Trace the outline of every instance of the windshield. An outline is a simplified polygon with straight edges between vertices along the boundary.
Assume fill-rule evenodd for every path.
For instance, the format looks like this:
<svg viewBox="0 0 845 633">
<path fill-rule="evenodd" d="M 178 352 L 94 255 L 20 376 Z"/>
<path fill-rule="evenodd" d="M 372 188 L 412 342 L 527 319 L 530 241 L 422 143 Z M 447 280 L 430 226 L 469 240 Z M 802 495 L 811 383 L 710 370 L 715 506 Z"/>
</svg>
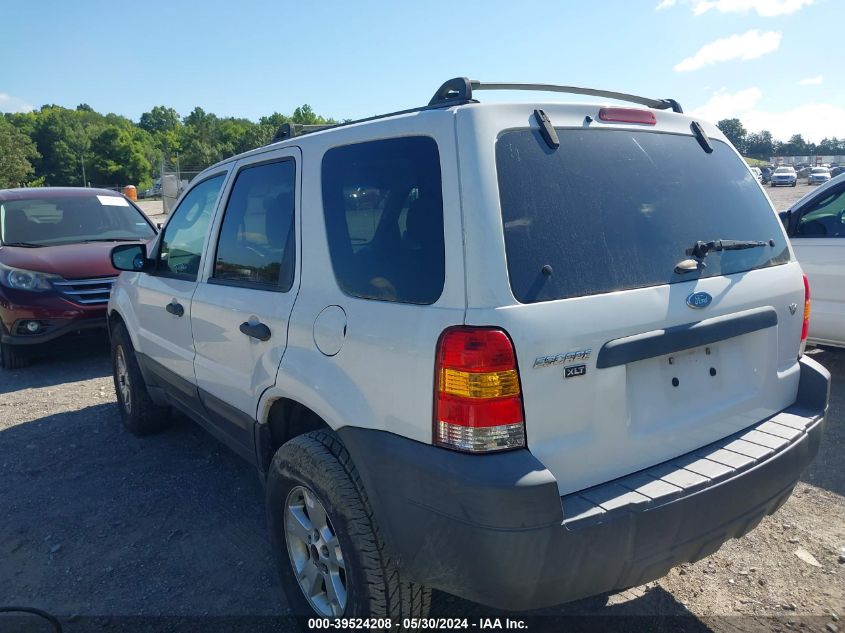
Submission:
<svg viewBox="0 0 845 633">
<path fill-rule="evenodd" d="M 627 130 L 557 129 L 561 147 L 551 151 L 536 129 L 502 132 L 496 144 L 496 160 L 510 284 L 516 299 L 525 304 L 686 281 L 697 278 L 731 274 L 789 261 L 789 253 L 782 227 L 757 181 L 734 151 L 725 143 L 712 138 L 713 153 L 707 154 L 692 136 Z M 774 246 L 741 250 L 710 252 L 705 268 L 684 274 L 675 272 L 675 266 L 697 242 L 716 240 L 773 241 Z"/>
<path fill-rule="evenodd" d="M 119 196 L 93 195 L 85 196 L 45 197 L 0 202 L 0 238 L 3 244 L 24 244 L 34 246 L 51 246 L 96 240 L 100 241 L 145 240 L 153 237 L 154 231 L 143 215 L 124 198 Z"/>
<path fill-rule="evenodd" d="M 812 173 L 824 173 L 824 174 L 828 173 L 828 169 L 826 168 L 813 168 L 811 172 Z"/>
<path fill-rule="evenodd" d="M 775 173 L 790 173 L 794 172 L 794 169 L 790 167 L 781 167 L 777 169 L 776 169 Z"/>
</svg>

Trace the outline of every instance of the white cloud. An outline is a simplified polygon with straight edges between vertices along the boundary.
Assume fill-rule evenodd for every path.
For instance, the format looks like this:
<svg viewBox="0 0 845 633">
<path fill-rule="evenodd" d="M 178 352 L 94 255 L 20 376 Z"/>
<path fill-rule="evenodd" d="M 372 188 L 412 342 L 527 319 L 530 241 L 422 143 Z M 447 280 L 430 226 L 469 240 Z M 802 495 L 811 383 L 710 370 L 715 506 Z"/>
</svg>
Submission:
<svg viewBox="0 0 845 633">
<path fill-rule="evenodd" d="M 819 85 L 823 83 L 823 75 L 818 75 L 814 77 L 810 77 L 799 80 L 798 85 Z"/>
<path fill-rule="evenodd" d="M 754 10 L 760 17 L 772 17 L 792 14 L 805 7 L 813 4 L 815 0 L 695 0 L 693 4 L 693 11 L 694 15 L 700 15 L 714 9 L 721 13 L 744 13 Z"/>
<path fill-rule="evenodd" d="M 734 60 L 749 60 L 761 57 L 778 49 L 781 41 L 781 32 L 770 31 L 762 33 L 754 28 L 741 35 L 735 34 L 729 37 L 716 40 L 703 46 L 692 56 L 684 59 L 674 67 L 674 71 L 681 72 L 693 71 L 712 64 Z"/>
<path fill-rule="evenodd" d="M 5 93 L 0 93 L 0 112 L 10 112 L 14 113 L 21 112 L 27 112 L 33 110 L 33 106 L 18 98 L 9 95 Z"/>
<path fill-rule="evenodd" d="M 800 133 L 805 140 L 816 143 L 826 137 L 845 138 L 845 108 L 827 103 L 806 103 L 786 111 L 776 112 L 769 112 L 753 110 L 739 116 L 746 128 L 752 131 L 769 130 L 776 139 L 787 141 L 793 134 Z"/>
<path fill-rule="evenodd" d="M 721 13 L 746 13 L 753 10 L 761 17 L 772 17 L 792 14 L 807 6 L 814 4 L 815 0 L 681 0 L 686 4 L 691 5 L 693 14 L 698 16 L 714 9 Z M 656 10 L 663 10 L 677 5 L 679 0 L 663 0 L 656 6 Z"/>
<path fill-rule="evenodd" d="M 733 118 L 752 110 L 762 96 L 761 90 L 755 86 L 735 93 L 728 93 L 723 89 L 717 92 L 702 106 L 690 112 L 691 116 L 714 122 L 727 118 Z"/>
<path fill-rule="evenodd" d="M 845 138 L 845 108 L 827 103 L 805 103 L 788 110 L 776 112 L 766 111 L 758 108 L 758 103 L 762 97 L 762 93 L 756 86 L 730 94 L 723 90 L 717 92 L 702 106 L 690 111 L 690 115 L 715 123 L 724 118 L 739 118 L 749 132 L 770 131 L 776 139 L 785 141 L 795 134 L 801 134 L 806 141 L 817 142 L 826 137 Z"/>
</svg>

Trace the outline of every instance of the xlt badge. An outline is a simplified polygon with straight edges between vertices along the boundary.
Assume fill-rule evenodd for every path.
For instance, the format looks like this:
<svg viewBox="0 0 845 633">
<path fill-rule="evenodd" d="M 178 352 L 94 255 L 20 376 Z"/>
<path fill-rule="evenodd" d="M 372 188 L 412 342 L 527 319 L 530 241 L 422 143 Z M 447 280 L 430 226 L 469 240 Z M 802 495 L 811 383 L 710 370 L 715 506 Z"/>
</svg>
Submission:
<svg viewBox="0 0 845 633">
<path fill-rule="evenodd" d="M 564 378 L 570 378 L 584 375 L 587 371 L 585 363 L 584 364 L 576 365 L 568 366 L 564 367 Z"/>
</svg>

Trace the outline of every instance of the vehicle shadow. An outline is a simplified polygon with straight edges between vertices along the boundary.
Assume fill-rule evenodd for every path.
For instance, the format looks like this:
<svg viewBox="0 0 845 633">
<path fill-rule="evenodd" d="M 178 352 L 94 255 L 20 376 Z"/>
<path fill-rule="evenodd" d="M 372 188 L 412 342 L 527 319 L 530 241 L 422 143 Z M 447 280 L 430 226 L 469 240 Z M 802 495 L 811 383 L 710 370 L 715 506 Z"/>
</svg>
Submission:
<svg viewBox="0 0 845 633">
<path fill-rule="evenodd" d="M 122 428 L 115 405 L 108 402 L 11 426 L 0 432 L 0 560 L 0 605 L 14 604 L 41 608 L 58 616 L 183 615 L 189 616 L 280 615 L 285 611 L 271 558 L 263 509 L 263 490 L 254 469 L 191 423 L 177 419 L 172 428 L 158 435 L 137 439 Z M 102 359 L 91 358 L 93 368 L 101 368 Z"/>
<path fill-rule="evenodd" d="M 109 355 L 109 342 L 106 334 L 101 336 L 88 336 L 84 338 L 58 344 L 45 349 L 38 356 L 33 358 L 30 365 L 21 369 L 11 370 L 0 368 L 0 395 L 24 389 L 47 387 L 111 375 Z"/>
<path fill-rule="evenodd" d="M 561 631 L 625 631 L 629 633 L 663 631 L 684 631 L 688 633 L 704 633 L 713 630 L 691 612 L 670 593 L 657 585 L 644 591 L 635 591 L 637 597 L 607 605 L 608 600 L 612 594 L 604 594 L 550 608 L 515 614 L 501 611 L 435 592 L 432 615 L 439 617 L 465 617 L 474 620 L 481 618 L 521 619 L 529 622 L 529 630 L 554 632 Z"/>
<path fill-rule="evenodd" d="M 831 390 L 828 413 L 818 455 L 801 477 L 801 481 L 845 497 L 845 469 L 841 468 L 843 451 L 845 453 L 845 350 L 824 350 L 819 348 L 808 350 L 808 355 L 828 369 L 831 374 Z"/>
</svg>

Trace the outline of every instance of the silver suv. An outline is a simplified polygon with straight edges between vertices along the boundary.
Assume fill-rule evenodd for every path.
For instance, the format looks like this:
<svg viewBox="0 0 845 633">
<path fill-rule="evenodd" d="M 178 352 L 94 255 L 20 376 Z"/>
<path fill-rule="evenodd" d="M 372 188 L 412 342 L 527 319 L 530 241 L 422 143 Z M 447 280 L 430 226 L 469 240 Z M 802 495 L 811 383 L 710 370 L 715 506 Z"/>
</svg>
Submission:
<svg viewBox="0 0 845 633">
<path fill-rule="evenodd" d="M 431 588 L 514 611 L 545 606 L 654 580 L 678 563 L 700 559 L 749 530 L 786 501 L 803 469 L 816 453 L 828 400 L 829 373 L 803 354 L 809 315 L 809 291 L 777 216 L 752 172 L 715 126 L 685 116 L 676 102 L 572 87 L 489 84 L 457 79 L 445 83 L 425 107 L 315 130 L 287 126 L 272 144 L 217 164 L 196 178 L 151 246 L 116 246 L 112 262 L 123 271 L 108 303 L 116 390 L 125 426 L 139 434 L 165 427 L 168 408 L 180 409 L 256 467 L 265 484 L 272 545 L 289 602 L 297 612 L 328 617 L 373 616 L 395 624 L 428 613 Z M 571 92 L 637 103 L 640 107 L 551 103 L 480 104 L 476 92 L 493 88 Z"/>
</svg>

